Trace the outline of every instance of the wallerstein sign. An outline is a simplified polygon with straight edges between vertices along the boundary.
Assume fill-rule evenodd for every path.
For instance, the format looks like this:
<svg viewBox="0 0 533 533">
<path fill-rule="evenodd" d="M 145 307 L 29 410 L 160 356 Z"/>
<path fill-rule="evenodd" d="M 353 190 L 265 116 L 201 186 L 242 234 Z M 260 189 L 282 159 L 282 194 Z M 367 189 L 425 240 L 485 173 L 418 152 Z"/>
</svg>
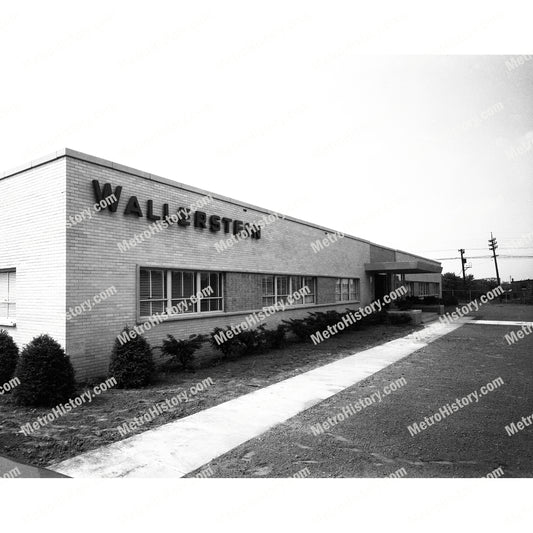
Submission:
<svg viewBox="0 0 533 533">
<path fill-rule="evenodd" d="M 175 213 L 171 214 L 168 202 L 163 204 L 159 215 L 154 212 L 153 200 L 146 200 L 146 211 L 142 209 L 137 196 L 130 196 L 125 206 L 124 215 L 140 218 L 145 217 L 149 220 L 167 227 L 175 223 L 182 227 L 193 227 L 201 229 L 208 229 L 214 233 L 222 231 L 226 233 L 241 234 L 245 229 L 252 239 L 261 239 L 261 227 L 254 224 L 248 224 L 241 220 L 224 217 L 214 214 L 210 215 L 200 210 L 193 211 L 186 207 L 178 207 Z M 110 212 L 115 213 L 119 205 L 122 190 L 122 186 L 117 186 L 113 192 L 111 184 L 107 183 L 102 187 L 97 179 L 92 181 L 95 198 L 98 203 L 114 195 L 115 201 L 108 203 L 107 208 Z"/>
</svg>

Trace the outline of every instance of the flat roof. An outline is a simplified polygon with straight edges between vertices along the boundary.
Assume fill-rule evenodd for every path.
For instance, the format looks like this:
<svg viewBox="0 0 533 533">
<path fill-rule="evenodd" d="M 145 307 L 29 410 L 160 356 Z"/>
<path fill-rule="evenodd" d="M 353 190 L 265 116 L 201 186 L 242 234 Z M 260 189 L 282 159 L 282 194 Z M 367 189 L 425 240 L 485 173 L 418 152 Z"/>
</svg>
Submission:
<svg viewBox="0 0 533 533">
<path fill-rule="evenodd" d="M 63 157 L 68 157 L 107 168 L 112 169 L 138 177 L 168 185 L 191 192 L 203 195 L 208 195 L 216 199 L 235 205 L 255 210 L 266 214 L 270 214 L 276 212 L 264 208 L 192 186 L 183 183 L 146 172 L 108 160 L 67 148 L 64 148 L 1 173 L 0 174 L 0 180 L 22 173 L 30 169 L 38 167 Z M 423 260 L 432 263 L 440 265 L 440 262 L 411 253 L 375 243 L 359 237 L 344 233 L 344 237 L 392 251 L 406 254 Z M 337 233 L 337 231 L 320 225 L 278 213 L 288 220 L 314 228 L 322 230 L 328 233 Z"/>
</svg>

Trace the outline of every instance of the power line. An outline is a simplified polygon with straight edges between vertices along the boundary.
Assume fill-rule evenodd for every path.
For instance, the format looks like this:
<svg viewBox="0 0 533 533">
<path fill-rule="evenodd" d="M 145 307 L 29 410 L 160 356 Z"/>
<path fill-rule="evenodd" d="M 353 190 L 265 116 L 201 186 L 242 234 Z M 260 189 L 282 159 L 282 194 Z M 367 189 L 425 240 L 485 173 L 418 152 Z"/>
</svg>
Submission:
<svg viewBox="0 0 533 533">
<path fill-rule="evenodd" d="M 498 257 L 506 259 L 518 259 L 533 258 L 533 255 L 523 255 L 525 256 L 517 255 L 499 254 Z M 487 255 L 483 256 L 468 256 L 468 259 L 491 259 L 494 257 L 491 255 Z M 461 257 L 457 256 L 456 257 L 436 258 L 435 260 L 441 261 L 444 260 L 454 260 L 461 259 Z"/>
</svg>

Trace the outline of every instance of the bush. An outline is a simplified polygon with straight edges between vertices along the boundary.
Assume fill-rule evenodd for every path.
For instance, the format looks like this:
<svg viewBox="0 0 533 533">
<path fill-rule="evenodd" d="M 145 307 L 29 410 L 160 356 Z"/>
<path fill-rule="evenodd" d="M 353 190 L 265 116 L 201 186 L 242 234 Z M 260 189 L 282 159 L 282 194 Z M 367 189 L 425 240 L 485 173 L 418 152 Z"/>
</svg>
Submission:
<svg viewBox="0 0 533 533">
<path fill-rule="evenodd" d="M 118 388 L 135 388 L 145 386 L 150 384 L 154 370 L 154 365 L 152 351 L 150 345 L 142 336 L 138 335 L 122 345 L 117 337 L 115 340 L 109 368 L 109 374 L 116 379 Z M 128 327 L 125 327 L 124 332 L 130 331 Z"/>
<path fill-rule="evenodd" d="M 163 356 L 170 356 L 170 360 L 165 363 L 165 367 L 169 369 L 176 365 L 184 370 L 192 370 L 194 367 L 193 363 L 194 359 L 194 354 L 206 340 L 206 336 L 202 335 L 191 335 L 188 339 L 176 340 L 170 333 L 163 342 L 161 349 Z"/>
<path fill-rule="evenodd" d="M 281 349 L 287 346 L 286 332 L 286 328 L 283 324 L 279 324 L 275 330 L 270 330 L 266 329 L 265 325 L 260 326 L 258 329 L 262 331 L 262 333 L 264 340 L 264 344 L 267 349 Z"/>
<path fill-rule="evenodd" d="M 217 327 L 211 332 L 209 341 L 213 348 L 221 352 L 226 357 L 237 357 L 243 355 L 246 350 L 246 346 L 236 335 L 231 338 L 227 337 L 226 334 L 231 329 L 229 326 L 225 329 Z M 219 344 L 216 337 L 226 339 Z"/>
<path fill-rule="evenodd" d="M 268 346 L 267 339 L 263 325 L 255 329 L 246 330 L 234 335 L 230 338 L 226 334 L 232 329 L 229 326 L 225 329 L 216 327 L 211 334 L 210 342 L 213 347 L 221 352 L 225 357 L 236 357 L 264 352 Z M 219 344 L 216 337 L 227 339 Z"/>
<path fill-rule="evenodd" d="M 237 334 L 237 340 L 241 342 L 244 347 L 243 355 L 249 355 L 256 354 L 264 352 L 267 347 L 266 344 L 266 340 L 263 329 L 258 328 L 243 331 Z"/>
<path fill-rule="evenodd" d="M 14 389 L 14 396 L 18 405 L 52 407 L 65 402 L 72 398 L 75 392 L 74 371 L 69 358 L 59 344 L 48 335 L 42 335 L 33 339 L 23 350 L 15 372 L 21 383 Z"/>
<path fill-rule="evenodd" d="M 8 382 L 13 378 L 17 364 L 19 355 L 19 351 L 17 346 L 10 335 L 4 330 L 0 330 L 0 386 Z"/>
<path fill-rule="evenodd" d="M 298 339 L 299 341 L 306 342 L 310 342 L 310 336 L 316 332 L 316 329 L 313 324 L 313 321 L 311 321 L 306 318 L 300 319 L 291 319 L 282 321 L 286 326 L 287 330 L 294 334 Z"/>
</svg>

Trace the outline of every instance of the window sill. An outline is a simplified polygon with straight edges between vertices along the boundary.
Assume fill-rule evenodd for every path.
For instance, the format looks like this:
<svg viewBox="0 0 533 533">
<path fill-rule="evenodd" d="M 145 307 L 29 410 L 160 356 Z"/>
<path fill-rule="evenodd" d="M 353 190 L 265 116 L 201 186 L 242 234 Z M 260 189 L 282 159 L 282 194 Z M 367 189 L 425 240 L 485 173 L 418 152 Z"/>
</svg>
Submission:
<svg viewBox="0 0 533 533">
<path fill-rule="evenodd" d="M 16 322 L 11 320 L 5 319 L 0 319 L 0 326 L 14 327 L 16 326 Z"/>
<path fill-rule="evenodd" d="M 161 323 L 185 320 L 190 319 L 197 319 L 214 317 L 226 315 L 225 311 L 211 311 L 213 312 L 189 313 L 182 313 L 184 314 L 166 316 L 164 320 Z M 150 321 L 150 317 L 138 317 L 137 321 L 137 325 L 140 325 Z"/>
</svg>

